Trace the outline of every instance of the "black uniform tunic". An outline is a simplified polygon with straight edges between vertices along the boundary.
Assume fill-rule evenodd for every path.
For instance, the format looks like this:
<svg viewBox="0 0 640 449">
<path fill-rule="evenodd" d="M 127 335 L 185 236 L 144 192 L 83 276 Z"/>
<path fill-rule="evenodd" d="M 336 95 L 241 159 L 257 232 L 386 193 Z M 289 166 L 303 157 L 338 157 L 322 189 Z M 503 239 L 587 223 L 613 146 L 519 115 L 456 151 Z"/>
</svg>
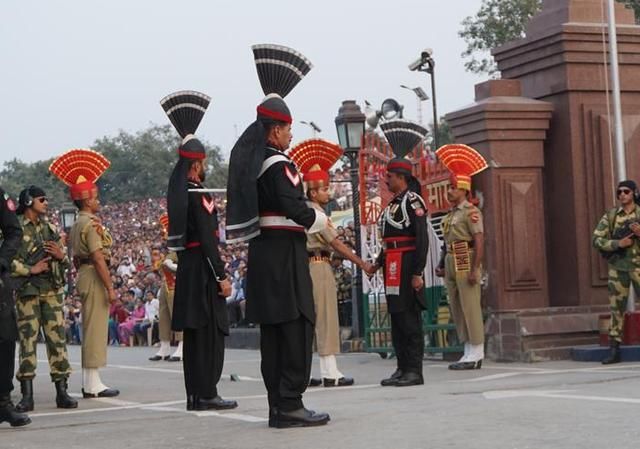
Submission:
<svg viewBox="0 0 640 449">
<path fill-rule="evenodd" d="M 183 348 L 185 384 L 187 395 L 195 395 L 204 398 L 211 398 L 217 395 L 216 386 L 221 376 L 224 359 L 224 338 L 228 333 L 228 318 L 225 299 L 220 293 L 219 282 L 225 278 L 224 264 L 220 257 L 218 247 L 218 221 L 214 198 L 208 193 L 190 191 L 187 216 L 186 249 L 178 253 L 178 262 L 172 320 L 172 330 L 183 331 L 184 350 Z M 201 189 L 203 185 L 188 181 L 188 189 Z"/>
<path fill-rule="evenodd" d="M 18 336 L 14 303 L 11 289 L 9 276 L 11 269 L 11 263 L 22 241 L 22 230 L 15 213 L 15 205 L 8 195 L 0 188 L 0 230 L 2 234 L 0 250 L 0 399 L 8 395 L 13 388 L 12 379 L 14 374 L 15 354 L 15 342 Z"/>
<path fill-rule="evenodd" d="M 268 393 L 270 408 L 276 407 L 284 411 L 291 411 L 302 407 L 302 394 L 306 389 L 310 375 L 313 333 L 315 318 L 311 278 L 310 278 L 305 229 L 321 230 L 326 222 L 325 216 L 308 207 L 304 195 L 301 177 L 293 163 L 280 151 L 267 147 L 262 172 L 258 179 L 258 205 L 260 217 L 261 234 L 250 241 L 247 272 L 246 313 L 249 321 L 261 324 L 261 336 L 262 374 Z"/>
<path fill-rule="evenodd" d="M 398 368 L 404 372 L 422 373 L 422 361 L 424 353 L 424 338 L 422 326 L 422 310 L 426 307 L 424 289 L 416 292 L 411 285 L 412 275 L 422 275 L 426 264 L 428 248 L 428 241 L 425 204 L 421 196 L 408 190 L 394 197 L 382 214 L 382 233 L 385 246 L 379 256 L 378 262 L 384 269 L 386 284 L 388 275 L 385 263 L 392 253 L 401 249 L 401 266 L 399 276 L 399 291 L 392 294 L 388 291 L 385 295 L 388 309 L 391 316 L 393 346 L 397 357 Z M 385 286 L 389 291 L 389 285 Z"/>
</svg>

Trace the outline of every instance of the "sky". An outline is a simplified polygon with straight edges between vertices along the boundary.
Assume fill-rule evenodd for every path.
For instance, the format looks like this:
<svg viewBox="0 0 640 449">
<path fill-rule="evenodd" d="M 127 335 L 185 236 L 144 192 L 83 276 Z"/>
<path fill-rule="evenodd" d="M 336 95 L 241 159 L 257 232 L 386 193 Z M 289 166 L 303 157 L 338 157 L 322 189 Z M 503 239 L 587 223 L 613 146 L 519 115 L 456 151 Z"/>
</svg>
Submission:
<svg viewBox="0 0 640 449">
<path fill-rule="evenodd" d="M 198 90 L 213 97 L 197 135 L 221 147 L 226 156 L 240 133 L 255 119 L 255 107 L 263 98 L 250 47 L 260 43 L 284 44 L 302 52 L 315 66 L 286 99 L 295 120 L 315 121 L 323 131 L 317 136 L 337 141 L 334 120 L 341 102 L 348 99 L 380 105 L 385 98 L 394 98 L 405 106 L 405 119 L 417 119 L 416 97 L 399 85 L 420 86 L 431 96 L 428 75 L 409 71 L 407 66 L 418 58 L 423 48 L 432 48 L 436 66 L 438 113 L 442 115 L 473 102 L 474 85 L 486 78 L 465 72 L 461 54 L 466 44 L 457 36 L 464 18 L 478 11 L 482 0 L 318 0 L 313 2 L 286 0 L 257 1 L 235 0 L 1 0 L 0 7 L 0 164 L 15 157 L 28 162 L 51 158 L 71 148 L 88 147 L 99 137 L 116 135 L 121 130 L 134 133 L 152 125 L 169 123 L 158 101 L 176 90 Z M 312 137 L 310 127 L 294 122 L 294 142 Z M 423 107 L 425 121 L 432 121 L 431 102 Z"/>
</svg>

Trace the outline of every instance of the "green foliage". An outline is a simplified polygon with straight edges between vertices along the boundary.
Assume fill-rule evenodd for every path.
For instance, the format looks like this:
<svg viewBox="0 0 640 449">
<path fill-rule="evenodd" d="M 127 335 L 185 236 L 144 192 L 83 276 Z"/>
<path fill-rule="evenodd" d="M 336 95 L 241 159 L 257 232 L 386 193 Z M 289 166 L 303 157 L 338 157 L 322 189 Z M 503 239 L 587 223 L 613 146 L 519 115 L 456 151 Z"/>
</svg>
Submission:
<svg viewBox="0 0 640 449">
<path fill-rule="evenodd" d="M 152 126 L 135 134 L 122 131 L 116 136 L 106 136 L 96 140 L 91 148 L 105 155 L 111 162 L 111 166 L 100 179 L 101 198 L 105 203 L 165 197 L 169 177 L 177 158 L 176 150 L 181 141 L 169 124 L 164 126 Z M 53 159 L 28 164 L 15 159 L 5 163 L 0 173 L 0 185 L 17 198 L 19 191 L 31 184 L 41 186 L 52 199 L 52 203 L 57 206 L 68 201 L 67 188 L 56 178 L 48 172 L 48 167 Z M 223 161 L 220 148 L 203 141 L 208 153 L 207 185 L 211 187 L 225 188 L 227 179 L 227 168 Z"/>
<path fill-rule="evenodd" d="M 462 29 L 459 34 L 467 44 L 467 48 L 461 55 L 466 58 L 465 67 L 468 72 L 498 76 L 496 64 L 490 54 L 491 50 L 516 39 L 524 37 L 527 24 L 532 16 L 536 14 L 542 7 L 542 0 L 484 0 L 477 15 L 465 18 L 462 23 Z M 635 10 L 636 20 L 640 24 L 640 0 L 616 0 Z"/>
<path fill-rule="evenodd" d="M 448 123 L 443 116 L 438 120 L 438 147 L 446 144 L 454 143 L 455 140 Z M 433 121 L 429 125 L 429 143 L 433 146 L 433 140 L 432 136 L 435 134 L 434 130 Z M 435 151 L 438 148 L 434 148 Z"/>
</svg>

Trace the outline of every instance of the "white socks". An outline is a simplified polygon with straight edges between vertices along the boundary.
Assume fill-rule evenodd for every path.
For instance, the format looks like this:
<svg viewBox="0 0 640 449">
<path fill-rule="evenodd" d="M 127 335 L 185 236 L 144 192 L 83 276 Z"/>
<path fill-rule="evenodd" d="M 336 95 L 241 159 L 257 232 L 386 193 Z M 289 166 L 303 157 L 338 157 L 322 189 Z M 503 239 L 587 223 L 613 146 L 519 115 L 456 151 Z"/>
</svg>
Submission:
<svg viewBox="0 0 640 449">
<path fill-rule="evenodd" d="M 82 368 L 83 380 L 83 388 L 86 393 L 97 394 L 107 389 L 108 388 L 102 382 L 100 378 L 99 372 L 97 368 Z"/>
<path fill-rule="evenodd" d="M 337 369 L 337 361 L 335 355 L 329 355 L 327 356 L 320 356 L 320 372 L 322 378 L 337 380 L 345 376 Z"/>
<path fill-rule="evenodd" d="M 183 342 L 181 341 L 179 341 L 177 348 L 173 354 L 172 357 L 176 357 L 182 359 L 183 355 Z"/>
<path fill-rule="evenodd" d="M 465 342 L 464 345 L 464 353 L 462 357 L 458 361 L 458 363 L 463 363 L 468 361 L 471 348 L 471 344 L 467 342 Z"/>
<path fill-rule="evenodd" d="M 161 341 L 159 350 L 156 355 L 163 358 L 169 355 L 171 350 L 170 343 L 171 342 L 165 341 Z"/>
<path fill-rule="evenodd" d="M 478 345 L 470 345 L 470 349 L 469 356 L 467 361 L 472 362 L 477 362 L 484 359 L 484 344 L 480 344 Z"/>
</svg>

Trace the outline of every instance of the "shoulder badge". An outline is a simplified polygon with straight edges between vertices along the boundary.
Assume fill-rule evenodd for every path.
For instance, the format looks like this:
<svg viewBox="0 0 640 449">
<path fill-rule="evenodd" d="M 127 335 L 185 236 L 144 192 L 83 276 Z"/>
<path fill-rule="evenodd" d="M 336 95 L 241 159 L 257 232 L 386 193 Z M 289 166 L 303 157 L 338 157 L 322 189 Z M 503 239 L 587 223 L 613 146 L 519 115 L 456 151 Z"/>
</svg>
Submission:
<svg viewBox="0 0 640 449">
<path fill-rule="evenodd" d="M 211 215 L 214 212 L 215 208 L 215 203 L 214 199 L 209 197 L 209 195 L 203 193 L 202 198 L 202 204 L 206 212 Z"/>
<path fill-rule="evenodd" d="M 91 222 L 92 226 L 100 237 L 102 237 L 104 233 L 104 229 L 100 220 L 96 217 L 91 217 Z"/>
<path fill-rule="evenodd" d="M 409 192 L 409 200 L 412 208 L 415 212 L 416 216 L 421 217 L 425 215 L 425 205 L 423 199 L 418 195 L 413 192 Z"/>
<path fill-rule="evenodd" d="M 468 215 L 472 223 L 478 223 L 480 220 L 480 213 L 478 209 L 476 208 L 475 208 L 471 210 Z"/>
</svg>

